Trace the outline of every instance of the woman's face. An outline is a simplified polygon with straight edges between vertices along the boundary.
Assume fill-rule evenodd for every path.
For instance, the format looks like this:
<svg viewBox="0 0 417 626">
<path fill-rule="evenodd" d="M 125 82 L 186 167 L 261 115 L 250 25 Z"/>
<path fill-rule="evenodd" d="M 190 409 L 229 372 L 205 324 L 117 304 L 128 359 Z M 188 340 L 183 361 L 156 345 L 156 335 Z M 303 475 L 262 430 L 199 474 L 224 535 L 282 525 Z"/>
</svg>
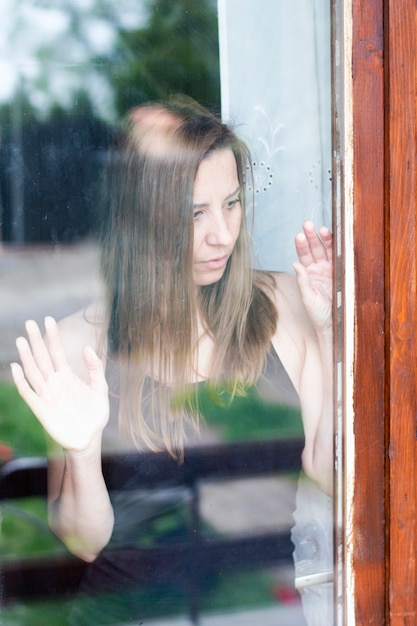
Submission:
<svg viewBox="0 0 417 626">
<path fill-rule="evenodd" d="M 200 286 L 212 284 L 220 280 L 225 270 L 227 262 L 233 250 L 240 231 L 242 216 L 242 209 L 240 201 L 240 189 L 235 158 L 231 149 L 225 148 L 215 152 L 202 161 L 198 169 L 194 187 L 194 229 L 193 272 L 195 284 Z"/>
</svg>

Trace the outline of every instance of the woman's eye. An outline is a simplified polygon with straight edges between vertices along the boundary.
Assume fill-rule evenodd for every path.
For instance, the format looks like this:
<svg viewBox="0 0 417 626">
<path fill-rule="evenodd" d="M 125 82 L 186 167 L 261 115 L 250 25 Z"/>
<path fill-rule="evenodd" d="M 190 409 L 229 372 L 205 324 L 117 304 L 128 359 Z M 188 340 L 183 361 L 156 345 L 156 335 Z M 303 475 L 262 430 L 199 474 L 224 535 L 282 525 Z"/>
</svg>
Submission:
<svg viewBox="0 0 417 626">
<path fill-rule="evenodd" d="M 198 219 L 199 216 L 202 215 L 202 211 L 200 210 L 193 212 L 193 216 L 194 220 Z"/>
<path fill-rule="evenodd" d="M 227 208 L 231 209 L 232 208 L 237 204 L 241 203 L 240 202 L 240 198 L 236 198 L 232 200 L 231 200 L 226 203 Z"/>
</svg>

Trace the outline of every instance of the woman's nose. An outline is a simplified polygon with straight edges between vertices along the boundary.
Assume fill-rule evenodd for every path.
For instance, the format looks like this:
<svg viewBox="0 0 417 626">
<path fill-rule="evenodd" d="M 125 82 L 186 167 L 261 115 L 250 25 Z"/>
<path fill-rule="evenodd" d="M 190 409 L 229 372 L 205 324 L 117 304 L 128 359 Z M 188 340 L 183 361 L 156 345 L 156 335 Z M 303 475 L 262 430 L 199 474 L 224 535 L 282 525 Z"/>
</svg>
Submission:
<svg viewBox="0 0 417 626">
<path fill-rule="evenodd" d="M 206 236 L 206 240 L 209 245 L 221 245 L 225 246 L 230 244 L 233 240 L 233 236 L 229 229 L 229 225 L 223 214 L 214 217 L 210 220 L 207 231 Z"/>
</svg>

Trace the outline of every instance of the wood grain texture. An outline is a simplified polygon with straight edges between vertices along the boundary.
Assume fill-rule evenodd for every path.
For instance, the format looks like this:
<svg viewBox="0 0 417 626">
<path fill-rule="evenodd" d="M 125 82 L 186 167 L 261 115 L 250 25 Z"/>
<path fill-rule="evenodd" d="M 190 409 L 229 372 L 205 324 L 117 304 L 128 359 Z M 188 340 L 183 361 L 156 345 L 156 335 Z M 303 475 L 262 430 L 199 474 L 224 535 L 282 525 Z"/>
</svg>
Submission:
<svg viewBox="0 0 417 626">
<path fill-rule="evenodd" d="M 416 564 L 416 405 L 416 357 L 417 353 L 416 330 L 416 216 L 417 197 L 416 190 L 417 147 L 416 126 L 416 2 L 408 0 L 389 0 L 387 31 L 388 42 L 387 103 L 387 168 L 389 172 L 387 179 L 387 203 L 389 227 L 389 265 L 386 270 L 389 277 L 388 295 L 389 309 L 389 402 L 387 500 L 388 556 L 388 578 L 387 599 L 389 611 L 389 624 L 393 626 L 415 625 L 417 621 Z"/>
<path fill-rule="evenodd" d="M 380 626 L 385 623 L 385 527 L 384 522 L 385 458 L 385 283 L 384 144 L 384 119 L 383 0 L 354 0 L 353 5 L 353 55 L 352 59 L 353 81 L 353 133 L 354 217 L 354 238 L 356 306 L 355 335 L 354 394 L 355 482 L 353 506 L 353 525 L 352 546 L 355 598 L 355 624 L 373 624 Z"/>
<path fill-rule="evenodd" d="M 351 514 L 353 531 L 350 537 L 354 583 L 355 625 L 411 626 L 417 624 L 417 458 L 416 437 L 417 391 L 416 367 L 417 347 L 416 273 L 417 141 L 417 4 L 415 0 L 353 0 L 352 45 L 353 170 L 354 186 L 353 222 L 355 266 L 355 296 L 354 397 L 355 483 Z"/>
</svg>

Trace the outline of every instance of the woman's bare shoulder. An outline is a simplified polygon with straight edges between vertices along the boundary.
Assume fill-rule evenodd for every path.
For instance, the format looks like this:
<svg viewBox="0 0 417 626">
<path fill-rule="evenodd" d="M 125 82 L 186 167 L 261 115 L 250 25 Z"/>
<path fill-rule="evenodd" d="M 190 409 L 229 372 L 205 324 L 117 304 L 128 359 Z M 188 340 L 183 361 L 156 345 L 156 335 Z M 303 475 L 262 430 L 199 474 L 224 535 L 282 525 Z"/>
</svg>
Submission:
<svg viewBox="0 0 417 626">
<path fill-rule="evenodd" d="M 282 315 L 287 312 L 293 315 L 296 313 L 301 314 L 305 313 L 303 304 L 302 303 L 296 277 L 288 273 L 275 272 L 271 274 L 274 281 L 274 291 L 275 301 L 278 311 Z"/>
<path fill-rule="evenodd" d="M 276 332 L 272 340 L 273 344 L 297 390 L 300 392 L 301 378 L 308 348 L 316 343 L 315 333 L 303 304 L 296 277 L 290 274 L 282 273 L 274 273 L 275 288 L 274 293 L 276 306 L 278 313 L 278 320 Z"/>
<path fill-rule="evenodd" d="M 300 290 L 295 275 L 287 273 L 272 273 L 275 284 L 275 301 L 277 308 L 279 314 L 283 315 L 288 314 L 295 323 L 305 325 L 308 330 L 312 330 L 310 319 L 307 313 L 302 300 Z"/>
<path fill-rule="evenodd" d="M 275 284 L 274 294 L 276 307 L 278 312 L 278 329 L 284 330 L 292 335 L 295 341 L 303 343 L 312 339 L 315 335 L 310 319 L 307 313 L 302 300 L 296 277 L 287 273 L 272 273 Z"/>
</svg>

